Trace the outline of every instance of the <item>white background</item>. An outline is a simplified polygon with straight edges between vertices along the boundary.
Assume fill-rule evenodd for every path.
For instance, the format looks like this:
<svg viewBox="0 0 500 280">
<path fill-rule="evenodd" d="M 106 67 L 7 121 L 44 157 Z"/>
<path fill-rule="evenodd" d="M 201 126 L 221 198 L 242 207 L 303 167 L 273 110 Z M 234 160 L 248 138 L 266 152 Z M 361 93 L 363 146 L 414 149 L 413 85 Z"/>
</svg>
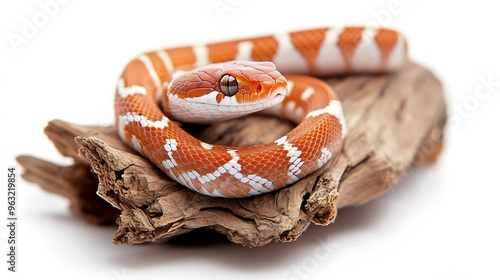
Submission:
<svg viewBox="0 0 500 280">
<path fill-rule="evenodd" d="M 444 153 L 436 165 L 414 171 L 388 193 L 362 207 L 341 210 L 335 223 L 327 227 L 312 227 L 295 242 L 288 244 L 273 243 L 262 248 L 250 249 L 229 243 L 217 243 L 194 246 L 166 244 L 152 244 L 136 246 L 111 245 L 113 227 L 100 227 L 88 224 L 71 216 L 65 199 L 42 191 L 36 186 L 22 180 L 18 181 L 18 270 L 16 274 L 7 272 L 7 227 L 1 225 L 0 268 L 2 279 L 31 279 L 46 275 L 57 279 L 71 276 L 75 279 L 112 279 L 117 280 L 166 278 L 171 279 L 377 279 L 438 279 L 443 280 L 500 279 L 500 202 L 499 158 L 500 78 L 499 6 L 493 7 L 494 1 L 471 1 L 465 5 L 458 1 L 400 0 L 394 4 L 389 0 L 365 1 L 234 1 L 224 0 L 188 1 L 69 1 L 59 5 L 57 10 L 19 45 L 10 42 L 14 34 L 21 36 L 25 21 L 42 20 L 44 11 L 38 1 L 8 0 L 0 3 L 1 48 L 0 52 L 1 178 L 6 181 L 7 166 L 18 166 L 13 157 L 21 154 L 31 154 L 61 163 L 70 162 L 59 155 L 43 134 L 43 128 L 49 120 L 56 118 L 83 124 L 112 124 L 112 99 L 116 80 L 125 64 L 135 55 L 150 49 L 320 26 L 375 23 L 396 28 L 408 37 L 412 59 L 431 68 L 442 81 L 450 106 L 450 121 Z M 6 190 L 1 190 L 0 215 L 6 224 Z M 217 12 L 213 4 L 232 5 L 230 10 Z M 488 92 L 482 83 L 482 79 L 495 81 Z"/>
</svg>

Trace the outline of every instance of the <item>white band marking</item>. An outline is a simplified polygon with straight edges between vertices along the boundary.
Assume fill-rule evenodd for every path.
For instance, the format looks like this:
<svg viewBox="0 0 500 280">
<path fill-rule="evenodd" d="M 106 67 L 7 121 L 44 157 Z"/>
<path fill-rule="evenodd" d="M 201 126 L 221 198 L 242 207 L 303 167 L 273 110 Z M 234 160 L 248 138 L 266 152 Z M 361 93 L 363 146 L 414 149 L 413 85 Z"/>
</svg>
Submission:
<svg viewBox="0 0 500 280">
<path fill-rule="evenodd" d="M 352 71 L 379 71 L 382 66 L 382 57 L 380 49 L 375 41 L 375 37 L 379 30 L 379 29 L 372 27 L 366 27 L 363 31 L 361 40 L 356 48 L 351 60 L 352 66 Z"/>
<path fill-rule="evenodd" d="M 131 95 L 139 94 L 144 95 L 148 94 L 147 93 L 146 89 L 144 87 L 135 85 L 132 85 L 128 87 L 125 87 L 124 81 L 123 78 L 120 78 L 117 84 L 117 90 L 119 95 L 123 98 L 125 98 Z"/>
<path fill-rule="evenodd" d="M 326 32 L 325 37 L 317 56 L 315 63 L 317 73 L 322 75 L 331 74 L 341 73 L 345 68 L 345 64 L 342 53 L 337 45 L 339 35 L 343 32 L 344 28 L 340 27 L 332 27 Z"/>
<path fill-rule="evenodd" d="M 317 163 L 318 169 L 322 167 L 324 165 L 332 158 L 332 154 L 330 150 L 325 147 L 324 146 L 321 150 L 321 154 L 320 158 L 319 158 Z"/>
<path fill-rule="evenodd" d="M 252 52 L 254 45 L 251 41 L 242 41 L 237 44 L 237 54 L 235 58 L 235 60 L 248 61 L 253 60 L 252 57 Z"/>
<path fill-rule="evenodd" d="M 157 54 L 160 58 L 164 64 L 166 68 L 167 73 L 171 73 L 174 69 L 174 66 L 171 59 L 170 58 L 167 52 L 163 50 L 159 51 L 158 50 Z"/>
<path fill-rule="evenodd" d="M 207 46 L 203 45 L 195 45 L 192 49 L 194 53 L 196 60 L 196 64 L 197 66 L 201 66 L 206 65 L 210 63 L 208 54 L 208 50 Z"/>
<path fill-rule="evenodd" d="M 282 145 L 284 150 L 288 152 L 286 157 L 289 157 L 289 166 L 287 176 L 289 180 L 288 180 L 287 184 L 290 184 L 299 180 L 298 176 L 301 172 L 300 168 L 304 163 L 300 157 L 302 153 L 297 147 L 293 146 L 287 139 L 286 135 L 274 141 L 278 146 Z"/>
<path fill-rule="evenodd" d="M 306 87 L 306 88 L 302 93 L 300 97 L 302 101 L 306 101 L 314 94 L 314 90 L 313 87 L 309 86 L 310 87 Z"/>
<path fill-rule="evenodd" d="M 137 59 L 141 61 L 145 66 L 156 88 L 156 96 L 161 96 L 162 91 L 163 89 L 162 84 L 158 75 L 158 74 L 154 68 L 154 67 L 151 60 L 147 55 L 143 54 L 144 55 L 140 55 Z"/>
<path fill-rule="evenodd" d="M 307 73 L 309 69 L 309 65 L 305 59 L 296 49 L 293 45 L 291 41 L 290 35 L 287 33 L 282 33 L 274 36 L 278 43 L 278 48 L 272 60 L 278 69 L 286 73 L 293 73 L 298 74 L 303 73 Z"/>
<path fill-rule="evenodd" d="M 200 144 L 203 148 L 207 150 L 211 150 L 213 147 L 213 145 L 203 142 L 200 142 Z"/>
</svg>

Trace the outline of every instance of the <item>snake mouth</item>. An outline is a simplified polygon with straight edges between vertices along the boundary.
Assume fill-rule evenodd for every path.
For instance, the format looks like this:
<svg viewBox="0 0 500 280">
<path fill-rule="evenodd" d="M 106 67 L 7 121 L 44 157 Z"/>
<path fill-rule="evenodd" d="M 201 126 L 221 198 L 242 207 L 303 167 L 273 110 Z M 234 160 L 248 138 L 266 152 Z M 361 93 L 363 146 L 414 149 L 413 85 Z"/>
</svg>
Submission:
<svg viewBox="0 0 500 280">
<path fill-rule="evenodd" d="M 269 100 L 272 106 L 274 106 L 282 102 L 285 98 L 287 94 L 287 87 L 284 85 L 277 85 L 272 89 Z"/>
</svg>

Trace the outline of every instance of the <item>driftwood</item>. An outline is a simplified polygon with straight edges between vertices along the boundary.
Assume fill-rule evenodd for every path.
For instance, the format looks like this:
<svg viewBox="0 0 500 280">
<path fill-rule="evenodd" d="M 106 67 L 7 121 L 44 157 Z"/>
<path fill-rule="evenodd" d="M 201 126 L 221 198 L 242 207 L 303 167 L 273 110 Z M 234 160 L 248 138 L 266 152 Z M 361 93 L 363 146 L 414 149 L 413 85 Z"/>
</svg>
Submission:
<svg viewBox="0 0 500 280">
<path fill-rule="evenodd" d="M 397 73 L 382 75 L 358 75 L 327 79 L 342 100 L 349 130 L 342 153 L 318 171 L 291 186 L 275 192 L 255 197 L 236 199 L 213 198 L 198 194 L 174 182 L 121 142 L 111 127 L 81 126 L 56 120 L 49 123 L 45 131 L 61 154 L 73 158 L 75 162 L 72 166 L 60 166 L 29 156 L 21 156 L 17 159 L 25 168 L 24 178 L 39 185 L 48 191 L 57 193 L 70 199 L 72 213 L 93 223 L 106 224 L 117 221 L 119 227 L 113 236 L 116 244 L 134 244 L 163 240 L 197 229 L 208 228 L 227 236 L 230 241 L 250 247 L 262 246 L 272 241 L 294 241 L 310 224 L 327 225 L 334 221 L 338 208 L 363 204 L 385 192 L 412 167 L 436 161 L 443 142 L 443 130 L 446 120 L 446 108 L 441 85 L 431 72 L 416 64 L 411 64 Z M 197 137 L 209 143 L 244 146 L 273 141 L 291 129 L 291 125 L 274 118 L 261 116 L 251 116 L 206 127 L 190 126 L 184 127 Z"/>
</svg>

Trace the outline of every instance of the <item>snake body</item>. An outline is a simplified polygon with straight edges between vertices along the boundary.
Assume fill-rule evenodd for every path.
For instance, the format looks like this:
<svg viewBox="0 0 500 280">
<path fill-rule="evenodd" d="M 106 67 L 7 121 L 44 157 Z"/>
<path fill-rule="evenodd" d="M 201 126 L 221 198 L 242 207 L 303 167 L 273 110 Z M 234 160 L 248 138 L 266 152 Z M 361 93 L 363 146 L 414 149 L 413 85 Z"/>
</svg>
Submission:
<svg viewBox="0 0 500 280">
<path fill-rule="evenodd" d="M 346 125 L 340 102 L 330 87 L 320 80 L 310 77 L 352 73 L 392 71 L 400 68 L 407 62 L 407 46 L 404 37 L 394 30 L 357 27 L 331 27 L 209 44 L 172 48 L 144 53 L 131 61 L 124 70 L 118 82 L 115 95 L 115 107 L 116 127 L 122 140 L 146 157 L 172 179 L 189 188 L 205 195 L 223 197 L 245 197 L 269 192 L 291 184 L 320 168 L 340 151 L 346 131 Z M 171 120 L 204 123 L 215 119 L 220 121 L 263 109 L 269 113 L 298 124 L 296 128 L 272 143 L 248 147 L 231 147 L 214 145 L 195 139 Z M 287 73 L 286 79 L 281 73 Z"/>
</svg>

